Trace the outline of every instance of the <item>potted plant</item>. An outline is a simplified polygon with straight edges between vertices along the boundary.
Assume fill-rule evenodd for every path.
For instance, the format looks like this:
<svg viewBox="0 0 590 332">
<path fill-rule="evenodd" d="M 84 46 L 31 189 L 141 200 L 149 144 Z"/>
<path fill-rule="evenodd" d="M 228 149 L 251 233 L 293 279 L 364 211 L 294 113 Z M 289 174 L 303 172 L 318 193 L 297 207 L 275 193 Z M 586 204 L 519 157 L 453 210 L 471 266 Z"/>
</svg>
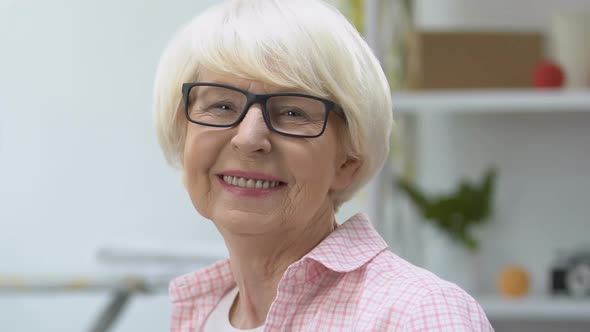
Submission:
<svg viewBox="0 0 590 332">
<path fill-rule="evenodd" d="M 477 183 L 472 183 L 466 180 L 461 181 L 455 190 L 451 193 L 435 195 L 425 193 L 413 183 L 404 179 L 399 179 L 396 184 L 399 189 L 409 197 L 424 221 L 428 222 L 429 226 L 422 229 L 421 253 L 422 257 L 419 264 L 446 280 L 456 283 L 471 294 L 481 291 L 480 286 L 482 267 L 481 257 L 477 253 L 480 246 L 478 239 L 473 235 L 474 228 L 489 221 L 493 208 L 493 199 L 495 188 L 496 171 L 492 168 L 487 171 L 482 180 Z"/>
</svg>

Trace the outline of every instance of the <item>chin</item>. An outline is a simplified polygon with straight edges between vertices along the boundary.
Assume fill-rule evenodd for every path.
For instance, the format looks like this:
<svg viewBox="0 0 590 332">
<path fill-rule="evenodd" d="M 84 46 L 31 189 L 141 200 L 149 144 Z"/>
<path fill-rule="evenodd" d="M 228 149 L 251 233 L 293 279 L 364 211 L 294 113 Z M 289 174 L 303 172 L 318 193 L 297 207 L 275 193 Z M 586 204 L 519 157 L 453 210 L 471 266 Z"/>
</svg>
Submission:
<svg viewBox="0 0 590 332">
<path fill-rule="evenodd" d="M 234 233 L 247 234 L 259 234 L 277 227 L 278 218 L 275 216 L 259 212 L 238 210 L 224 210 L 214 214 L 212 220 L 219 230 L 223 229 Z"/>
</svg>

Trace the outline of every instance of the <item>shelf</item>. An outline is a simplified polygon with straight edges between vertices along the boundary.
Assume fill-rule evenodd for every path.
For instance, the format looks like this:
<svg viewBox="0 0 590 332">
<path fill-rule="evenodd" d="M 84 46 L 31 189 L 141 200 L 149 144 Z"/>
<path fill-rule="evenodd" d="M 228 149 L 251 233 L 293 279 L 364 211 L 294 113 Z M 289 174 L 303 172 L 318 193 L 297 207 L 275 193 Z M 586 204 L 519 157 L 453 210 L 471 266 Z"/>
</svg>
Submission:
<svg viewBox="0 0 590 332">
<path fill-rule="evenodd" d="M 155 273 L 147 274 L 114 275 L 95 275 L 58 277 L 38 276 L 10 276 L 0 275 L 0 295 L 6 293 L 30 293 L 34 294 L 45 293 L 96 292 L 107 291 L 111 292 L 122 291 L 143 293 L 161 291 L 167 289 L 169 282 L 176 275 L 169 273 Z"/>
<path fill-rule="evenodd" d="M 557 112 L 590 112 L 590 89 L 568 90 L 535 90 L 531 89 L 491 90 L 479 89 L 481 90 L 447 90 L 413 91 L 398 92 L 393 94 L 394 114 L 433 113 L 519 113 L 523 112 L 530 113 Z"/>
<path fill-rule="evenodd" d="M 583 321 L 590 321 L 590 297 L 582 298 L 575 298 L 564 296 L 555 297 L 547 296 L 532 296 L 521 299 L 509 299 L 494 295 L 481 296 L 476 297 L 490 320 L 516 320 L 539 321 L 560 321 L 564 320 Z"/>
</svg>

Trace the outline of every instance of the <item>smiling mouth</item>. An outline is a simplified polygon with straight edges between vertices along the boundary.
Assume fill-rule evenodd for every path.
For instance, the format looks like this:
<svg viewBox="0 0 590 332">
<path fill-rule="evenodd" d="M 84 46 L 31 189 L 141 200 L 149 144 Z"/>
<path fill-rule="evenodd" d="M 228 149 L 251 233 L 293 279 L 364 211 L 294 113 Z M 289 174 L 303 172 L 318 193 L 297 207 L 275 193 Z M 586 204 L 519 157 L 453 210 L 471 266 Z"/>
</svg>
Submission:
<svg viewBox="0 0 590 332">
<path fill-rule="evenodd" d="M 255 179 L 239 177 L 235 176 L 224 175 L 219 177 L 227 184 L 242 188 L 257 189 L 270 189 L 283 185 L 285 184 L 279 181 L 274 181 Z"/>
</svg>

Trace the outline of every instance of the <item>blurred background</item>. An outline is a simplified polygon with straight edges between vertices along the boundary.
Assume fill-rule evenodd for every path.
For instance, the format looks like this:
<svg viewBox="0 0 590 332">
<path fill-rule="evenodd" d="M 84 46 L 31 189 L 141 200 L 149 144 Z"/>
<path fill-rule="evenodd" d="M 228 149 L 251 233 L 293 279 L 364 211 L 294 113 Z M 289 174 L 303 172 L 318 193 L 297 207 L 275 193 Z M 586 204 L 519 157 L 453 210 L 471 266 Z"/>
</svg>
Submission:
<svg viewBox="0 0 590 332">
<path fill-rule="evenodd" d="M 587 0 L 332 0 L 360 29 L 381 60 L 392 86 L 396 127 L 391 158 L 381 175 L 337 213 L 340 222 L 359 210 L 368 212 L 395 253 L 464 287 L 481 303 L 497 331 L 589 331 L 590 323 L 590 197 L 586 191 L 590 186 L 590 4 Z M 0 0 L 0 331 L 168 331 L 170 308 L 165 288 L 170 277 L 196 269 L 226 255 L 222 240 L 210 222 L 196 214 L 181 183 L 180 174 L 166 164 L 157 144 L 152 122 L 152 87 L 159 56 L 174 32 L 205 8 L 219 0 L 82 1 Z"/>
</svg>

